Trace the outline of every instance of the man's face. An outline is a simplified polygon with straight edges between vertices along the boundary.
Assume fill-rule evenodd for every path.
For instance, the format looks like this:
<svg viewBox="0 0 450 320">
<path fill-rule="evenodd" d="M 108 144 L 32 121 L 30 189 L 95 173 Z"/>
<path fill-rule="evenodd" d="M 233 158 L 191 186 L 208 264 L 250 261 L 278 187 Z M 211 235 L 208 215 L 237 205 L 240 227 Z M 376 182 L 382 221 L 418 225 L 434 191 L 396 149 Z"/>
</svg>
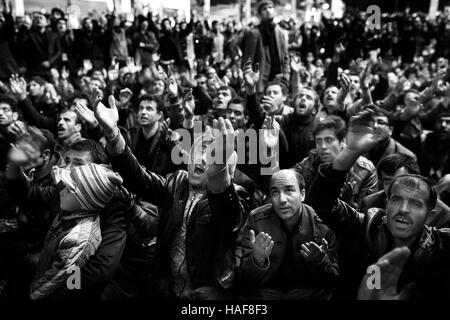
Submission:
<svg viewBox="0 0 450 320">
<path fill-rule="evenodd" d="M 165 20 L 163 23 L 163 26 L 165 30 L 170 31 L 171 29 L 171 25 L 169 20 Z"/>
<path fill-rule="evenodd" d="M 261 18 L 264 21 L 272 21 L 275 16 L 275 9 L 273 5 L 272 4 L 268 4 L 261 8 L 260 12 Z"/>
<path fill-rule="evenodd" d="M 41 151 L 34 145 L 24 140 L 19 140 L 16 144 L 17 148 L 21 150 L 26 154 L 28 159 L 26 163 L 22 166 L 24 171 L 27 172 L 32 169 L 34 168 L 36 169 L 42 167 L 45 162 L 44 157 L 44 153 Z"/>
<path fill-rule="evenodd" d="M 47 20 L 44 16 L 40 14 L 36 14 L 33 19 L 33 22 L 34 26 L 41 28 L 46 27 L 47 25 Z"/>
<path fill-rule="evenodd" d="M 294 105 L 295 110 L 294 110 L 297 115 L 302 116 L 309 116 L 314 113 L 315 101 L 315 93 L 312 91 L 308 89 L 302 89 L 295 100 L 295 107 Z"/>
<path fill-rule="evenodd" d="M 290 220 L 300 213 L 300 208 L 304 199 L 304 190 L 300 190 L 299 187 L 298 182 L 294 173 L 288 170 L 281 170 L 272 176 L 270 190 L 271 202 L 274 210 L 280 218 L 281 220 L 286 221 Z"/>
<path fill-rule="evenodd" d="M 339 141 L 336 135 L 334 130 L 330 129 L 324 129 L 324 130 L 317 132 L 315 138 L 317 151 L 322 162 L 332 162 L 342 150 L 343 146 L 342 142 Z"/>
<path fill-rule="evenodd" d="M 157 103 L 154 101 L 145 101 L 145 100 L 140 102 L 138 112 L 138 120 L 140 125 L 145 127 L 148 126 L 152 126 L 158 121 L 161 119 L 161 114 L 158 112 L 157 107 Z"/>
<path fill-rule="evenodd" d="M 61 139 L 65 139 L 70 137 L 81 130 L 81 124 L 77 123 L 77 115 L 75 112 L 71 111 L 67 111 L 62 113 L 61 113 L 58 118 L 58 138 Z"/>
<path fill-rule="evenodd" d="M 407 106 L 411 106 L 411 107 L 420 105 L 421 103 L 419 99 L 420 99 L 420 95 L 418 93 L 414 92 L 408 92 L 405 96 L 405 105 Z"/>
<path fill-rule="evenodd" d="M 438 69 L 440 69 L 448 67 L 449 63 L 448 59 L 441 57 L 437 59 L 437 65 Z"/>
<path fill-rule="evenodd" d="M 338 88 L 333 86 L 332 87 L 328 87 L 325 91 L 324 95 L 324 99 L 323 103 L 326 108 L 330 111 L 333 111 L 337 106 Z"/>
<path fill-rule="evenodd" d="M 388 118 L 385 116 L 374 116 L 374 129 L 376 129 L 380 134 L 379 133 L 381 142 L 382 141 L 389 138 L 391 135 L 391 129 L 392 129 L 389 125 Z"/>
<path fill-rule="evenodd" d="M 388 200 L 386 211 L 387 215 L 387 226 L 392 235 L 396 239 L 400 239 L 404 241 L 411 241 L 421 233 L 428 214 L 433 208 L 429 208 L 428 204 L 429 196 L 429 190 L 427 185 L 423 182 L 417 179 L 406 180 L 401 178 L 395 182 L 391 189 L 391 194 Z"/>
<path fill-rule="evenodd" d="M 226 89 L 219 89 L 217 95 L 214 100 L 214 108 L 217 109 L 226 109 L 228 104 L 232 98 L 232 96 L 230 90 Z"/>
<path fill-rule="evenodd" d="M 195 141 L 190 155 L 190 162 L 188 165 L 188 180 L 191 185 L 195 188 L 201 187 L 206 183 L 207 177 L 207 171 L 206 173 L 207 165 L 207 155 L 206 153 L 207 147 L 212 141 L 212 137 L 208 137 L 204 134 L 203 139 Z"/>
<path fill-rule="evenodd" d="M 3 127 L 9 126 L 10 124 L 16 120 L 18 116 L 16 112 L 13 112 L 11 107 L 9 104 L 5 103 L 0 103 L 0 126 Z"/>
<path fill-rule="evenodd" d="M 446 117 L 441 117 L 437 122 L 436 127 L 437 125 L 437 130 L 440 132 L 450 133 L 450 116 L 444 116 Z"/>
<path fill-rule="evenodd" d="M 266 88 L 266 96 L 271 96 L 274 100 L 274 104 L 275 110 L 271 110 L 272 112 L 276 112 L 277 111 L 282 107 L 286 99 L 287 98 L 283 95 L 282 88 L 278 85 L 271 85 Z"/>
<path fill-rule="evenodd" d="M 359 76 L 355 75 L 351 75 L 349 76 L 351 85 L 351 90 L 354 92 L 358 92 L 360 89 L 360 80 Z"/>
<path fill-rule="evenodd" d="M 66 32 L 67 30 L 67 25 L 66 21 L 62 20 L 60 20 L 59 22 L 58 20 L 57 26 L 57 30 L 62 33 Z"/>
<path fill-rule="evenodd" d="M 202 89 L 206 91 L 207 89 L 207 78 L 204 76 L 200 76 L 202 77 L 197 78 L 197 85 L 202 88 Z"/>
<path fill-rule="evenodd" d="M 226 118 L 229 119 L 232 125 L 234 130 L 241 129 L 243 129 L 245 125 L 246 120 L 244 111 L 244 107 L 242 104 L 238 103 L 232 103 L 228 105 L 227 111 Z"/>
<path fill-rule="evenodd" d="M 154 95 L 160 96 L 164 94 L 165 86 L 165 84 L 163 80 L 155 80 L 152 87 L 152 91 Z"/>
<path fill-rule="evenodd" d="M 84 29 L 88 31 L 92 31 L 93 29 L 93 24 L 91 19 L 86 19 L 83 24 Z"/>
<path fill-rule="evenodd" d="M 30 96 L 35 97 L 39 97 L 43 95 L 45 91 L 45 86 L 41 86 L 40 84 L 35 81 L 30 81 L 29 84 L 28 88 Z"/>
<path fill-rule="evenodd" d="M 70 149 L 69 149 L 65 152 L 64 156 L 64 160 L 65 168 L 68 169 L 72 169 L 72 168 L 88 164 L 94 163 L 94 161 L 91 152 L 87 151 L 78 151 Z"/>
</svg>

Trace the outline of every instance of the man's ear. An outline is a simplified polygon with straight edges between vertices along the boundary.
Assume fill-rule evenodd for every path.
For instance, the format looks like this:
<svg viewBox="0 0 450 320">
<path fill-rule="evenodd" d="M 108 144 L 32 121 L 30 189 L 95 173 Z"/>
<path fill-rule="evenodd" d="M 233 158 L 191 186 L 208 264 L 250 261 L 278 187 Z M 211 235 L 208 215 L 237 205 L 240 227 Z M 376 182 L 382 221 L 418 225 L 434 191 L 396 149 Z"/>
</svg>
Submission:
<svg viewBox="0 0 450 320">
<path fill-rule="evenodd" d="M 390 136 L 392 136 L 393 132 L 393 126 L 389 126 L 388 129 L 389 127 Z"/>
<path fill-rule="evenodd" d="M 157 120 L 160 121 L 163 117 L 163 112 L 161 111 L 157 113 Z"/>
<path fill-rule="evenodd" d="M 339 143 L 339 145 L 342 151 L 346 146 L 346 138 L 344 137 Z"/>
<path fill-rule="evenodd" d="M 302 188 L 300 191 L 300 197 L 302 202 L 304 202 L 305 198 L 305 188 Z"/>
<path fill-rule="evenodd" d="M 18 119 L 18 113 L 17 112 L 13 112 L 12 117 L 13 121 L 19 120 Z"/>
<path fill-rule="evenodd" d="M 82 129 L 82 124 L 81 123 L 77 123 L 76 125 L 75 123 L 76 132 L 80 132 Z"/>
<path fill-rule="evenodd" d="M 249 116 L 244 116 L 244 125 L 247 125 L 249 118 Z"/>
</svg>

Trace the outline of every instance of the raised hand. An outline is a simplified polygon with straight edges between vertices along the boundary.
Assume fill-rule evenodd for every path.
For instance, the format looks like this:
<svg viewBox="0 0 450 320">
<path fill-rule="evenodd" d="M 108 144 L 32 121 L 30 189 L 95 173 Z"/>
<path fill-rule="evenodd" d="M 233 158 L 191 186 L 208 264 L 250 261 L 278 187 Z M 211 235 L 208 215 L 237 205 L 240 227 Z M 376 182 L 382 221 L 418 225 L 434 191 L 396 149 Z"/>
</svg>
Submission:
<svg viewBox="0 0 450 320">
<path fill-rule="evenodd" d="M 125 108 L 128 104 L 133 94 L 131 90 L 129 88 L 125 88 L 120 91 L 119 96 L 120 107 L 123 108 Z"/>
<path fill-rule="evenodd" d="M 349 77 L 346 73 L 342 72 L 340 76 L 339 82 L 340 84 L 343 95 L 345 95 L 349 93 L 350 92 L 351 82 L 350 78 Z"/>
<path fill-rule="evenodd" d="M 183 104 L 184 114 L 186 119 L 192 119 L 193 115 L 194 117 L 195 102 L 194 97 L 192 93 L 192 89 L 189 89 L 185 96 L 184 95 Z"/>
<path fill-rule="evenodd" d="M 261 106 L 267 113 L 271 114 L 274 109 L 275 111 L 275 101 L 272 97 L 268 96 L 263 96 L 261 100 Z"/>
<path fill-rule="evenodd" d="M 178 95 L 178 86 L 176 81 L 174 77 L 172 75 L 168 80 L 168 88 L 169 96 L 173 97 L 177 97 Z"/>
<path fill-rule="evenodd" d="M 406 247 L 402 247 L 400 248 L 396 248 L 381 257 L 375 264 L 369 267 L 367 273 L 362 280 L 359 288 L 358 295 L 358 300 L 407 300 L 413 293 L 414 284 L 411 283 L 406 286 L 399 293 L 397 289 L 398 283 L 404 267 L 410 255 L 410 250 Z M 373 274 L 373 270 L 378 271 L 379 280 L 379 288 L 374 287 L 373 283 L 369 283 L 371 275 L 376 276 L 376 274 Z"/>
<path fill-rule="evenodd" d="M 328 244 L 325 238 L 322 238 L 322 244 L 323 245 L 319 246 L 313 241 L 311 241 L 301 245 L 301 247 L 300 254 L 304 257 L 307 262 L 318 263 L 322 260 L 326 253 L 328 249 Z"/>
<path fill-rule="evenodd" d="M 260 232 L 255 238 L 255 234 L 254 230 L 250 230 L 250 245 L 252 249 L 252 254 L 254 260 L 258 266 L 263 267 L 265 262 L 270 256 L 272 249 L 274 245 L 274 242 L 269 234 L 262 232 Z"/>
<path fill-rule="evenodd" d="M 10 84 L 11 92 L 21 101 L 26 99 L 27 95 L 27 84 L 23 77 L 19 77 L 16 73 L 16 75 L 12 75 L 10 79 Z"/>
<path fill-rule="evenodd" d="M 244 65 L 243 72 L 245 83 L 248 89 L 249 88 L 254 88 L 259 80 L 260 74 L 259 68 L 259 64 L 256 64 L 255 69 L 254 71 L 252 65 L 252 60 L 249 58 L 245 63 Z"/>
<path fill-rule="evenodd" d="M 14 135 L 16 137 L 20 137 L 27 134 L 27 127 L 25 123 L 21 121 L 17 120 L 13 122 L 8 126 L 7 131 Z"/>
<path fill-rule="evenodd" d="M 111 66 L 108 71 L 108 80 L 111 82 L 116 81 L 119 77 L 119 65 L 117 62 L 116 64 Z"/>
<path fill-rule="evenodd" d="M 117 125 L 119 118 L 118 110 L 117 108 L 115 99 L 113 95 L 110 95 L 108 99 L 109 108 L 104 105 L 101 101 L 101 98 L 97 98 L 97 99 L 93 105 L 95 117 L 105 132 L 106 137 L 111 139 L 115 136 L 118 131 L 118 125 Z"/>
<path fill-rule="evenodd" d="M 273 149 L 275 148 L 278 143 L 280 130 L 280 126 L 278 122 L 272 117 L 267 115 L 263 123 L 262 128 L 264 130 L 263 135 L 263 139 L 264 143 L 268 148 Z"/>
<path fill-rule="evenodd" d="M 215 134 L 213 136 L 213 149 L 215 152 L 214 156 L 207 155 L 206 159 L 207 167 L 206 171 L 209 176 L 213 176 L 222 171 L 229 161 L 230 158 L 234 152 L 235 136 L 235 132 L 230 121 L 228 119 L 224 120 L 221 116 L 218 120 L 216 119 L 213 120 L 213 126 Z"/>
<path fill-rule="evenodd" d="M 290 62 L 291 70 L 295 72 L 295 73 L 299 73 L 302 67 L 302 65 L 300 57 L 296 56 L 293 56 Z"/>
<path fill-rule="evenodd" d="M 79 103 L 76 103 L 75 106 L 75 111 L 79 116 L 82 119 L 86 122 L 92 127 L 96 127 L 98 126 L 98 122 L 95 116 L 93 111 L 86 106 L 83 105 Z"/>
<path fill-rule="evenodd" d="M 369 109 L 364 111 L 363 111 L 350 119 L 349 125 L 348 132 L 346 139 L 347 148 L 359 154 L 363 154 L 368 151 L 378 143 L 386 134 L 385 129 L 379 126 L 374 129 L 374 111 Z"/>
</svg>

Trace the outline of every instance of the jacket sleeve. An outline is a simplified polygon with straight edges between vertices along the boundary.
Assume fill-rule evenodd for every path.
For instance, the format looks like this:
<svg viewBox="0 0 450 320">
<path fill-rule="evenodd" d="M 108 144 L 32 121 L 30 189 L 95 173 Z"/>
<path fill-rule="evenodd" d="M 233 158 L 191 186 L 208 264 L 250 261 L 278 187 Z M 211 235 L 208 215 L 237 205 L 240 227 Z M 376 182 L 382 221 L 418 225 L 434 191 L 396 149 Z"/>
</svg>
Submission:
<svg viewBox="0 0 450 320">
<path fill-rule="evenodd" d="M 53 299 L 62 299 L 66 300 L 73 299 L 98 299 L 104 287 L 113 277 L 120 265 L 127 238 L 127 233 L 126 212 L 129 208 L 125 205 L 121 205 L 116 207 L 111 211 L 106 214 L 102 213 L 101 230 L 101 236 L 102 240 L 100 245 L 95 253 L 83 268 L 81 268 L 81 290 L 69 290 L 65 285 L 57 292 L 50 297 Z"/>
<path fill-rule="evenodd" d="M 22 174 L 19 179 L 11 180 L 7 180 L 6 184 L 8 192 L 8 195 L 14 203 L 23 205 L 34 210 L 42 208 L 48 208 L 51 204 L 54 198 L 58 196 L 58 193 L 55 187 L 52 186 L 46 187 L 33 186 Z"/>
<path fill-rule="evenodd" d="M 234 231 L 241 226 L 241 221 L 243 216 L 242 207 L 237 193 L 234 187 L 233 182 L 224 192 L 217 194 L 212 193 L 208 191 L 208 201 L 213 217 L 212 216 L 213 225 L 220 230 L 226 233 L 229 233 Z"/>
<path fill-rule="evenodd" d="M 345 181 L 347 172 L 343 171 L 339 171 L 332 168 L 332 163 L 326 163 L 319 166 L 319 171 L 314 180 L 307 195 L 306 203 L 313 207 L 315 211 L 324 222 L 328 226 L 337 234 L 355 234 L 360 232 L 363 227 L 363 215 L 358 212 L 346 203 L 338 199 L 343 185 Z"/>
<path fill-rule="evenodd" d="M 120 154 L 114 154 L 113 149 L 119 144 L 125 145 L 123 137 L 119 134 L 114 141 L 108 142 L 107 150 L 113 167 L 122 177 L 126 188 L 138 196 L 158 206 L 161 206 L 164 200 L 166 193 L 166 178 L 146 170 L 145 167 L 141 166 L 127 145 Z"/>
<path fill-rule="evenodd" d="M 24 118 L 28 123 L 28 124 L 37 126 L 37 127 L 50 130 L 52 132 L 54 132 L 56 127 L 56 119 L 52 117 L 47 117 L 40 114 L 33 105 L 30 99 L 26 97 L 26 99 L 19 102 L 19 108 L 22 112 Z"/>
<path fill-rule="evenodd" d="M 358 205 L 358 209 L 360 206 L 363 200 L 366 196 L 374 193 L 378 191 L 378 181 L 377 172 L 374 170 L 367 175 L 362 183 L 360 190 L 355 200 L 355 201 Z"/>
<path fill-rule="evenodd" d="M 243 230 L 242 245 L 242 257 L 240 267 L 240 271 L 243 278 L 252 284 L 256 285 L 260 285 L 263 281 L 268 271 L 270 264 L 269 260 L 266 261 L 263 267 L 258 266 L 253 258 L 251 242 L 250 241 L 250 230 L 254 230 L 255 236 L 260 232 L 256 228 L 256 224 L 254 223 L 254 219 L 252 215 L 249 215 Z"/>
<path fill-rule="evenodd" d="M 86 219 L 75 226 L 60 242 L 55 256 L 49 269 L 32 283 L 30 296 L 32 300 L 47 298 L 55 291 L 62 286 L 68 277 L 73 273 L 72 268 L 77 267 L 81 269 L 85 264 L 88 258 L 94 254 L 101 241 L 99 222 L 99 217 Z M 80 281 L 81 289 L 84 284 Z"/>
</svg>

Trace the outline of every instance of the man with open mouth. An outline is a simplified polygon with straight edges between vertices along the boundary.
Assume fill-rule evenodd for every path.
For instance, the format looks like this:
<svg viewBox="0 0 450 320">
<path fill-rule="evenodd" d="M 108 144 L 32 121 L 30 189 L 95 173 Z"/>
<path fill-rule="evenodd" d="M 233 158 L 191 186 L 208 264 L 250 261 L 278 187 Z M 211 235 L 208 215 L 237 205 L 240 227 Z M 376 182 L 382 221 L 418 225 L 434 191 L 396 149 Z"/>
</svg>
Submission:
<svg viewBox="0 0 450 320">
<path fill-rule="evenodd" d="M 450 277 L 448 271 L 450 267 L 450 229 L 436 229 L 426 225 L 427 216 L 434 214 L 437 197 L 436 190 L 429 179 L 417 174 L 401 174 L 394 177 L 388 188 L 386 212 L 375 214 L 371 211 L 366 215 L 360 213 L 342 201 L 338 201 L 338 197 L 348 171 L 359 157 L 376 145 L 383 136 L 382 130 L 373 121 L 374 111 L 369 109 L 352 118 L 347 136 L 347 145 L 332 163 L 322 164 L 310 190 L 307 201 L 331 229 L 335 232 L 339 244 L 338 253 L 341 260 L 342 283 L 337 292 L 341 298 L 356 298 L 356 292 L 367 266 L 377 262 L 383 256 L 394 248 L 409 250 L 410 254 L 400 275 L 396 290 L 381 292 L 378 296 L 384 299 L 412 298 L 417 299 L 440 299 L 450 297 Z M 411 283 L 415 283 L 415 290 L 412 289 Z M 362 288 L 369 284 L 361 283 Z"/>
</svg>

